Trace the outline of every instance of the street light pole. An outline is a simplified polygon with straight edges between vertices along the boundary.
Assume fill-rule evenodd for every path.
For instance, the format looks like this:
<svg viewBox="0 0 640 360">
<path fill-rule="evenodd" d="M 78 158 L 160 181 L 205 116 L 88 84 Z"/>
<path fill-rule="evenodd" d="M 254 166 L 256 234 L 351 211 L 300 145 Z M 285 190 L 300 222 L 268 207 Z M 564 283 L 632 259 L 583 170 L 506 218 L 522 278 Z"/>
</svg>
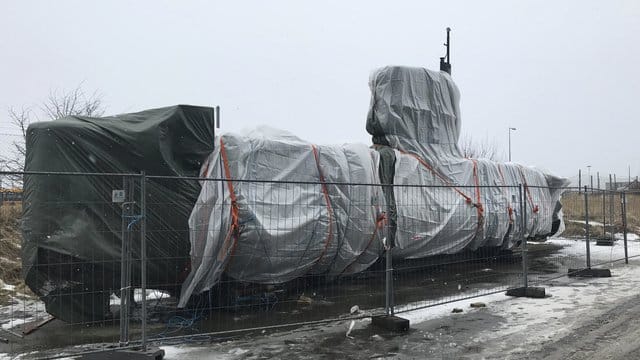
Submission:
<svg viewBox="0 0 640 360">
<path fill-rule="evenodd" d="M 508 159 L 510 163 L 511 161 L 511 133 L 512 129 L 514 131 L 517 129 L 513 127 L 509 127 L 508 130 Z"/>
</svg>

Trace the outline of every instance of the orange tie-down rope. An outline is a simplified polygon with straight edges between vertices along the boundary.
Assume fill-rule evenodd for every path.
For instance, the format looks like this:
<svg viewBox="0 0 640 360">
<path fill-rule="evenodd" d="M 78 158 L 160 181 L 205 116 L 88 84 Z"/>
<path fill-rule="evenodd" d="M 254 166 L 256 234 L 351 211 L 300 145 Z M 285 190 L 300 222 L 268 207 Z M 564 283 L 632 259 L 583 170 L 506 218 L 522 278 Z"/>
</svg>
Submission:
<svg viewBox="0 0 640 360">
<path fill-rule="evenodd" d="M 343 275 L 346 272 L 351 268 L 353 264 L 355 264 L 360 257 L 367 251 L 377 236 L 379 230 L 381 230 L 387 222 L 386 213 L 382 212 L 376 217 L 375 222 L 376 224 L 371 237 L 367 245 L 364 250 L 349 263 L 342 271 L 339 276 Z"/>
<path fill-rule="evenodd" d="M 482 216 L 484 211 L 483 206 L 481 202 L 481 198 L 480 187 L 478 171 L 477 160 L 475 159 L 471 159 L 473 163 L 473 173 L 475 185 L 476 197 L 478 212 L 478 216 Z"/>
<path fill-rule="evenodd" d="M 320 161 L 318 151 L 316 145 L 311 145 L 317 168 L 320 182 L 321 182 L 323 195 L 325 199 L 329 217 L 329 225 L 328 232 L 324 248 L 322 252 L 319 257 L 315 260 L 314 265 L 320 261 L 324 257 L 331 242 L 332 242 L 333 236 L 332 229 L 333 231 L 333 210 L 331 204 L 329 195 L 324 176 L 320 165 Z"/>
<path fill-rule="evenodd" d="M 221 250 L 218 255 L 218 260 L 224 260 L 224 255 L 229 252 L 231 258 L 225 267 L 225 269 L 228 267 L 237 246 L 239 231 L 239 212 L 236 197 L 231 179 L 231 175 L 228 158 L 224 144 L 220 138 L 220 150 L 224 168 L 226 182 L 230 193 L 231 203 L 231 215 L 232 221 L 231 226 L 222 246 Z M 324 177 L 320 167 L 318 153 L 315 145 L 311 145 L 317 166 L 324 196 L 329 214 L 329 228 L 327 238 L 322 254 L 316 259 L 315 263 L 321 260 L 324 256 L 332 240 L 332 236 L 333 210 L 331 206 L 328 192 L 326 186 Z"/>
<path fill-rule="evenodd" d="M 467 203 L 476 206 L 473 202 L 473 199 L 467 195 L 450 182 L 446 177 L 442 175 L 438 172 L 430 165 L 424 160 L 417 155 L 407 152 L 398 149 L 399 152 L 413 157 L 422 165 L 430 171 L 437 177 L 447 186 L 451 188 L 463 197 Z"/>
<path fill-rule="evenodd" d="M 477 202 L 477 206 L 476 204 L 478 218 L 476 232 L 476 237 L 481 229 L 484 223 L 484 209 L 481 200 L 480 186 L 478 172 L 477 159 L 471 159 L 473 163 L 473 173 L 475 185 L 476 196 Z"/>
<path fill-rule="evenodd" d="M 534 205 L 534 202 L 523 171 L 521 166 L 517 166 L 520 173 L 523 183 L 524 188 L 528 198 L 530 204 L 532 208 L 533 214 L 538 213 L 539 209 L 539 205 Z"/>
<path fill-rule="evenodd" d="M 510 199 L 507 197 L 507 209 L 509 217 L 509 224 L 513 224 L 514 221 L 513 216 L 513 209 L 511 205 Z M 504 175 L 502 169 L 502 164 L 498 163 L 497 165 L 499 173 L 501 177 L 503 185 L 506 186 L 506 183 Z M 505 191 L 504 188 L 500 187 L 504 195 Z"/>
<path fill-rule="evenodd" d="M 464 193 L 454 185 L 444 176 L 437 171 L 430 165 L 424 160 L 417 155 L 405 151 L 397 150 L 404 154 L 409 155 L 413 157 L 422 165 L 430 171 L 437 177 L 447 186 L 448 186 L 463 197 L 467 203 L 471 205 L 477 209 L 478 215 L 478 226 L 480 228 L 484 210 L 480 200 L 481 198 L 479 188 L 479 181 L 477 171 L 477 165 L 476 160 L 472 160 L 474 165 L 473 173 L 476 189 L 477 201 L 478 202 L 474 203 L 472 198 Z"/>
<path fill-rule="evenodd" d="M 236 195 L 234 189 L 227 155 L 223 140 L 220 137 L 220 151 L 223 162 L 224 171 L 224 175 L 230 195 L 231 201 L 231 225 L 223 244 L 221 250 L 218 254 L 218 260 L 223 261 L 228 252 L 230 258 L 225 267 L 225 271 L 233 257 L 237 245 L 239 234 L 239 213 Z"/>
<path fill-rule="evenodd" d="M 476 236 L 482 227 L 484 220 L 484 211 L 483 206 L 481 203 L 481 196 L 479 186 L 479 180 L 477 172 L 477 160 L 472 159 L 474 168 L 473 169 L 474 180 L 476 188 L 475 190 L 477 199 L 477 203 L 474 203 L 472 198 L 464 193 L 454 185 L 444 176 L 437 171 L 422 158 L 415 154 L 396 149 L 397 150 L 402 153 L 413 157 L 422 165 L 430 171 L 437 177 L 447 186 L 451 188 L 465 199 L 466 203 L 469 204 L 477 209 L 478 218 L 476 230 Z"/>
</svg>

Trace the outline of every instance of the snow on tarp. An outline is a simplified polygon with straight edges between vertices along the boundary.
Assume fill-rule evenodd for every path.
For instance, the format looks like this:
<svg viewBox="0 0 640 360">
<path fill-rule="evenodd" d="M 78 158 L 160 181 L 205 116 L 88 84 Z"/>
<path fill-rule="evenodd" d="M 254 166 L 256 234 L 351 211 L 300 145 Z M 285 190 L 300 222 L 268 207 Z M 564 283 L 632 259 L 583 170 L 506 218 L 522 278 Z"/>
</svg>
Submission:
<svg viewBox="0 0 640 360">
<path fill-rule="evenodd" d="M 192 294 L 208 290 L 217 283 L 223 273 L 236 280 L 269 284 L 285 282 L 307 274 L 338 275 L 363 271 L 377 260 L 382 250 L 381 238 L 388 237 L 388 243 L 395 246 L 394 258 L 411 259 L 477 249 L 482 246 L 508 248 L 516 247 L 524 237 L 545 237 L 563 228 L 559 203 L 561 189 L 568 181 L 535 169 L 512 163 L 497 163 L 489 160 L 464 158 L 458 146 L 460 128 L 459 91 L 448 74 L 419 68 L 386 67 L 373 72 L 370 81 L 372 97 L 366 130 L 373 135 L 373 150 L 362 145 L 315 146 L 285 132 L 264 128 L 242 136 L 231 134 L 218 138 L 214 152 L 203 167 L 202 191 L 189 220 L 192 264 L 191 273 L 183 285 L 180 306 L 184 306 Z M 522 195 L 527 216 L 525 225 L 521 218 L 519 184 L 523 184 Z M 396 186 L 350 186 L 345 183 L 392 184 Z M 305 183 L 274 183 L 273 180 L 296 181 Z M 381 218 L 386 218 L 387 226 L 381 228 Z"/>
<path fill-rule="evenodd" d="M 191 235 L 191 272 L 183 285 L 180 305 L 184 306 L 190 295 L 208 290 L 218 281 L 222 273 L 236 280 L 269 284 L 281 283 L 309 274 L 322 274 L 330 276 L 360 272 L 375 262 L 382 250 L 381 237 L 384 202 L 378 176 L 378 154 L 362 144 L 349 144 L 338 146 L 315 146 L 286 132 L 267 128 L 261 128 L 244 135 L 226 134 L 216 139 L 216 148 L 203 166 L 202 177 L 213 180 L 201 180 L 202 191 L 189 220 Z M 353 186 L 335 183 L 351 183 L 372 184 L 365 186 Z"/>
</svg>

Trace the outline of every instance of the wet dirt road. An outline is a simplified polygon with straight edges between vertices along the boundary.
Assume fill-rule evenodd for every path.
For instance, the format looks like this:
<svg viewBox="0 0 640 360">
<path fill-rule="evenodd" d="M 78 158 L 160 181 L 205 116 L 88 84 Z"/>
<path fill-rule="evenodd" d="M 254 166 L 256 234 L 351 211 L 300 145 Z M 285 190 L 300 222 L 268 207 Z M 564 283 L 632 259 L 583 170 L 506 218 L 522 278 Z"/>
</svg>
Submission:
<svg viewBox="0 0 640 360">
<path fill-rule="evenodd" d="M 262 335 L 257 334 L 216 344 L 205 344 L 200 348 L 177 346 L 167 348 L 167 360 L 187 357 L 195 359 L 447 359 L 640 359 L 640 290 L 640 261 L 633 265 L 614 267 L 612 278 L 588 279 L 557 279 L 547 287 L 548 297 L 543 299 L 510 298 L 502 294 L 497 294 L 402 314 L 412 320 L 411 330 L 405 334 L 392 334 L 374 327 L 366 320 L 357 320 L 348 337 L 349 321 L 327 325 L 302 327 L 298 329 Z M 484 301 L 487 307 L 471 308 L 470 303 Z M 455 306 L 464 310 L 457 315 L 450 312 Z"/>
<path fill-rule="evenodd" d="M 609 311 L 595 318 L 564 337 L 544 346 L 541 350 L 531 354 L 531 358 L 557 360 L 600 359 L 640 359 L 640 309 L 640 294 L 627 300 L 619 302 Z"/>
</svg>

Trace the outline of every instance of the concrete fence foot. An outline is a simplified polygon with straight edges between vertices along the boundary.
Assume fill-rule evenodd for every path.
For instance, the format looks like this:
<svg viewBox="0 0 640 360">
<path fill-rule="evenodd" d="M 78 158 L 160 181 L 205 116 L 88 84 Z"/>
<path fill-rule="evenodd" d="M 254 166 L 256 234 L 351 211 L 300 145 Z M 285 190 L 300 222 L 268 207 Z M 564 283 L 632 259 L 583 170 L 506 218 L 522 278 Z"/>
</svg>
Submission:
<svg viewBox="0 0 640 360">
<path fill-rule="evenodd" d="M 520 297 L 537 298 L 544 298 L 546 295 L 545 288 L 541 287 L 521 287 L 517 288 L 506 290 L 506 296 Z"/>
<path fill-rule="evenodd" d="M 146 351 L 142 351 L 142 349 L 130 348 L 132 349 L 119 349 L 115 348 L 104 352 L 92 353 L 77 357 L 77 359 L 108 360 L 157 360 L 161 360 L 164 358 L 165 352 L 160 348 L 148 346 Z"/>
<path fill-rule="evenodd" d="M 401 318 L 394 315 L 384 315 L 380 316 L 376 316 L 372 317 L 372 324 L 383 329 L 394 332 L 405 332 L 409 331 L 410 323 L 408 319 Z"/>
<path fill-rule="evenodd" d="M 600 269 L 587 268 L 583 269 L 568 269 L 568 276 L 573 277 L 611 277 L 611 271 L 608 269 Z"/>
</svg>

